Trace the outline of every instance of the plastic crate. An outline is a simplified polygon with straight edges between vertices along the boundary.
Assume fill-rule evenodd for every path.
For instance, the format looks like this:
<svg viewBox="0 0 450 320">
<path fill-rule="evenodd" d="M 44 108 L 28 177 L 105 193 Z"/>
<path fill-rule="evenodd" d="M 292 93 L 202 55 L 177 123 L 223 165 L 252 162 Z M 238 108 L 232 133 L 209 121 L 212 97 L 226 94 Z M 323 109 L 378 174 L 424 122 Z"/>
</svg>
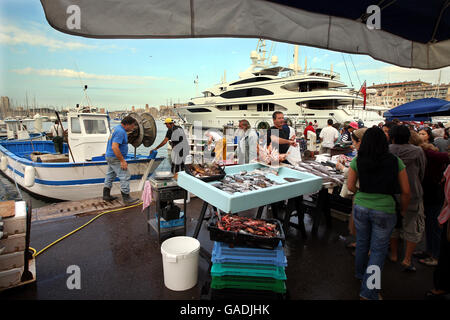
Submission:
<svg viewBox="0 0 450 320">
<path fill-rule="evenodd" d="M 229 288 L 238 289 L 261 290 L 266 290 L 275 292 L 280 293 L 286 293 L 286 288 L 285 281 L 271 278 L 253 277 L 230 276 L 226 276 L 218 277 L 212 276 L 211 288 L 216 289 L 224 289 Z"/>
<path fill-rule="evenodd" d="M 228 263 L 222 264 L 213 264 L 211 271 L 211 275 L 216 277 L 227 276 L 237 276 L 254 277 L 258 277 L 273 278 L 279 280 L 286 280 L 287 278 L 285 272 L 284 267 L 279 267 L 274 265 L 256 264 L 229 263 Z"/>
<path fill-rule="evenodd" d="M 280 234 L 276 237 L 266 237 L 230 231 L 221 230 L 217 226 L 218 217 L 214 216 L 210 221 L 208 225 L 208 229 L 210 232 L 210 240 L 214 241 L 223 242 L 231 244 L 238 246 L 244 246 L 269 249 L 274 249 L 278 246 L 280 241 L 284 244 L 285 238 L 283 229 L 280 222 L 275 219 L 259 219 L 267 222 L 272 223 L 277 225 L 277 230 Z"/>
<path fill-rule="evenodd" d="M 221 242 L 215 242 L 212 253 L 212 263 L 237 263 L 260 264 L 273 265 L 283 267 L 287 267 L 287 259 L 284 253 L 281 240 L 278 245 L 274 250 L 270 249 L 266 249 L 243 247 L 238 247 L 238 246 L 231 248 L 228 244 Z"/>
<path fill-rule="evenodd" d="M 167 220 L 167 221 L 163 218 L 160 219 L 160 228 L 171 228 L 175 227 L 184 226 L 184 212 L 180 212 L 180 217 L 179 219 Z M 156 213 L 156 219 L 158 219 L 158 213 Z"/>
</svg>

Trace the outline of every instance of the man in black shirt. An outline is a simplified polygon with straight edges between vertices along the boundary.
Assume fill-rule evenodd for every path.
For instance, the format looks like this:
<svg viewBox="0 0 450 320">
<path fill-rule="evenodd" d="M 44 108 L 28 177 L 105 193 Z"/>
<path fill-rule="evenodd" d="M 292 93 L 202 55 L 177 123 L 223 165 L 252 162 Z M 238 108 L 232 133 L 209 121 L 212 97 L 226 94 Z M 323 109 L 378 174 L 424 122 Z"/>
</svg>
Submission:
<svg viewBox="0 0 450 320">
<path fill-rule="evenodd" d="M 288 150 L 291 145 L 296 147 L 297 145 L 295 138 L 289 139 L 290 131 L 289 127 L 284 125 L 284 114 L 279 111 L 275 111 L 272 116 L 274 125 L 268 130 L 267 135 L 267 147 L 272 143 L 272 147 L 278 149 L 280 154 L 285 154 Z"/>
<path fill-rule="evenodd" d="M 186 137 L 184 131 L 180 126 L 176 126 L 171 118 L 165 118 L 165 124 L 168 130 L 164 139 L 156 148 L 151 150 L 150 153 L 155 150 L 159 149 L 163 146 L 170 140 L 170 144 L 172 148 L 171 161 L 172 159 L 172 165 L 171 172 L 175 173 L 181 170 L 184 170 L 184 161 L 189 152 L 189 148 Z"/>
</svg>

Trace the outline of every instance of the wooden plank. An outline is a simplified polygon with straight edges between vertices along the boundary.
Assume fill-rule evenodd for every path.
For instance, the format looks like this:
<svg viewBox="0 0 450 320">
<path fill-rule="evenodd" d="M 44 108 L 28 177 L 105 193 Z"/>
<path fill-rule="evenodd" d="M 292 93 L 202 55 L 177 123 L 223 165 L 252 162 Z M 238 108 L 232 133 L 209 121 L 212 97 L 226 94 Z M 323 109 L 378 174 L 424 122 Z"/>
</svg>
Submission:
<svg viewBox="0 0 450 320">
<path fill-rule="evenodd" d="M 120 196 L 116 200 L 109 202 L 104 201 L 101 197 L 77 201 L 68 201 L 56 203 L 43 207 L 33 209 L 32 221 L 43 220 L 72 216 L 79 216 L 90 215 L 114 209 L 117 209 L 124 206 Z M 141 199 L 141 192 L 133 192 L 130 196 Z"/>
<path fill-rule="evenodd" d="M 36 259 L 34 258 L 30 260 L 29 261 L 29 271 L 30 271 L 32 275 L 32 279 L 22 282 L 20 282 L 12 286 L 5 288 L 0 289 L 0 292 L 10 289 L 26 285 L 30 284 L 36 281 Z M 22 267 L 22 272 L 23 274 L 24 267 Z"/>
<path fill-rule="evenodd" d="M 0 202 L 0 216 L 3 218 L 7 218 L 16 216 L 15 215 L 15 201 L 11 200 L 12 201 L 4 201 Z"/>
</svg>

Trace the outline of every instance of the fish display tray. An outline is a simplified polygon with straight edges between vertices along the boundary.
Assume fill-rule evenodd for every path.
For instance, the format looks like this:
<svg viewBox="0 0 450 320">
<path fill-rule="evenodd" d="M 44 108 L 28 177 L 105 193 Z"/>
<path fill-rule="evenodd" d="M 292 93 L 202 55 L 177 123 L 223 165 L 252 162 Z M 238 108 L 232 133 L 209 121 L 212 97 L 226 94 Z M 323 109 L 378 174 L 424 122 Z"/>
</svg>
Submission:
<svg viewBox="0 0 450 320">
<path fill-rule="evenodd" d="M 226 174 L 223 168 L 219 166 L 220 172 L 220 174 L 212 176 L 200 177 L 196 177 L 193 171 L 192 170 L 192 165 L 188 164 L 186 165 L 185 166 L 185 172 L 187 173 L 193 177 L 202 181 L 207 182 L 222 180 L 226 175 Z"/>
<path fill-rule="evenodd" d="M 218 209 L 227 213 L 235 213 L 255 208 L 288 199 L 294 198 L 301 195 L 314 193 L 318 191 L 322 188 L 322 178 L 316 176 L 312 174 L 295 170 L 285 167 L 278 167 L 278 175 L 271 173 L 267 173 L 265 177 L 282 184 L 245 192 L 238 192 L 231 194 L 217 188 L 213 184 L 218 183 L 213 181 L 207 182 L 197 178 L 185 172 L 179 172 L 178 177 L 178 186 L 190 192 Z M 242 171 L 250 172 L 267 166 L 257 163 L 252 164 L 238 165 L 225 167 L 224 171 L 228 175 L 238 174 Z M 300 180 L 293 182 L 286 182 L 283 178 L 295 178 Z"/>
<path fill-rule="evenodd" d="M 276 228 L 279 233 L 278 237 L 267 237 L 243 233 L 223 230 L 219 229 L 217 226 L 218 217 L 215 216 L 211 218 L 209 223 L 207 227 L 210 232 L 210 240 L 214 241 L 223 242 L 231 244 L 238 246 L 243 246 L 260 248 L 269 249 L 273 249 L 277 248 L 280 242 L 284 243 L 285 239 L 284 231 L 279 221 L 275 219 L 259 219 L 267 222 L 276 224 L 277 228 Z"/>
<path fill-rule="evenodd" d="M 212 253 L 212 263 L 237 263 L 258 264 L 273 265 L 281 267 L 287 267 L 287 259 L 284 253 L 281 240 L 275 249 L 267 249 L 243 247 L 236 246 L 231 248 L 229 245 L 223 242 L 215 242 Z"/>
<path fill-rule="evenodd" d="M 213 264 L 211 271 L 211 275 L 216 277 L 227 276 L 235 276 L 256 277 L 260 277 L 271 278 L 279 280 L 285 280 L 287 279 L 284 267 L 279 267 L 274 265 L 256 264 L 229 263 L 228 263 L 221 264 Z"/>
<path fill-rule="evenodd" d="M 216 289 L 224 289 L 229 288 L 238 289 L 261 290 L 266 290 L 275 292 L 280 293 L 286 293 L 286 286 L 284 280 L 279 280 L 271 278 L 257 277 L 228 276 L 224 276 L 220 277 L 212 276 L 211 288 Z"/>
</svg>

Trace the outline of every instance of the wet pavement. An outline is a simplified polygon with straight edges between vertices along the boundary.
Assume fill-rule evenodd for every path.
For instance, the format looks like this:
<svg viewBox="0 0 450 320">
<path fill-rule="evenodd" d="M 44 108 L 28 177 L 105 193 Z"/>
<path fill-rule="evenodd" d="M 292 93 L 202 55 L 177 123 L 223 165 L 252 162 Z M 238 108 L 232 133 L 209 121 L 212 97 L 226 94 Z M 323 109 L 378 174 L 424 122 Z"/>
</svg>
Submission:
<svg viewBox="0 0 450 320">
<path fill-rule="evenodd" d="M 85 228 L 77 232 L 44 252 L 36 258 L 37 272 L 37 280 L 34 284 L 6 291 L 0 294 L 0 299 L 131 299 L 198 300 L 202 298 L 201 293 L 202 286 L 209 280 L 209 261 L 201 256 L 199 260 L 198 284 L 192 289 L 181 292 L 172 291 L 164 287 L 162 259 L 158 237 L 153 230 L 147 231 L 146 215 L 139 207 L 104 215 Z M 286 270 L 288 291 L 290 299 L 321 300 L 358 300 L 359 281 L 354 278 L 354 259 L 350 250 L 346 248 L 347 223 L 333 218 L 331 227 L 326 226 L 324 219 L 316 235 L 311 234 L 312 221 L 310 215 L 305 215 L 305 222 L 308 237 L 305 241 L 297 229 L 291 227 L 286 236 L 285 252 L 288 260 Z M 387 260 L 382 275 L 382 294 L 385 300 L 424 299 L 425 292 L 431 288 L 433 283 L 433 269 L 416 263 L 417 273 L 402 273 L 399 263 L 395 264 Z M 44 221 L 37 221 L 32 224 L 31 246 L 38 251 L 57 239 L 89 221 L 93 216 L 69 217 Z M 193 234 L 202 203 L 200 199 L 194 198 L 188 206 L 187 235 Z M 80 267 L 81 281 L 81 289 L 68 289 L 67 282 L 72 274 L 67 272 L 69 267 L 74 265 Z M 213 244 L 209 239 L 209 232 L 204 224 L 198 237 L 202 247 L 211 252 Z M 243 214 L 250 216 L 256 216 L 256 209 Z M 291 222 L 296 222 L 297 217 L 293 217 Z"/>
</svg>

